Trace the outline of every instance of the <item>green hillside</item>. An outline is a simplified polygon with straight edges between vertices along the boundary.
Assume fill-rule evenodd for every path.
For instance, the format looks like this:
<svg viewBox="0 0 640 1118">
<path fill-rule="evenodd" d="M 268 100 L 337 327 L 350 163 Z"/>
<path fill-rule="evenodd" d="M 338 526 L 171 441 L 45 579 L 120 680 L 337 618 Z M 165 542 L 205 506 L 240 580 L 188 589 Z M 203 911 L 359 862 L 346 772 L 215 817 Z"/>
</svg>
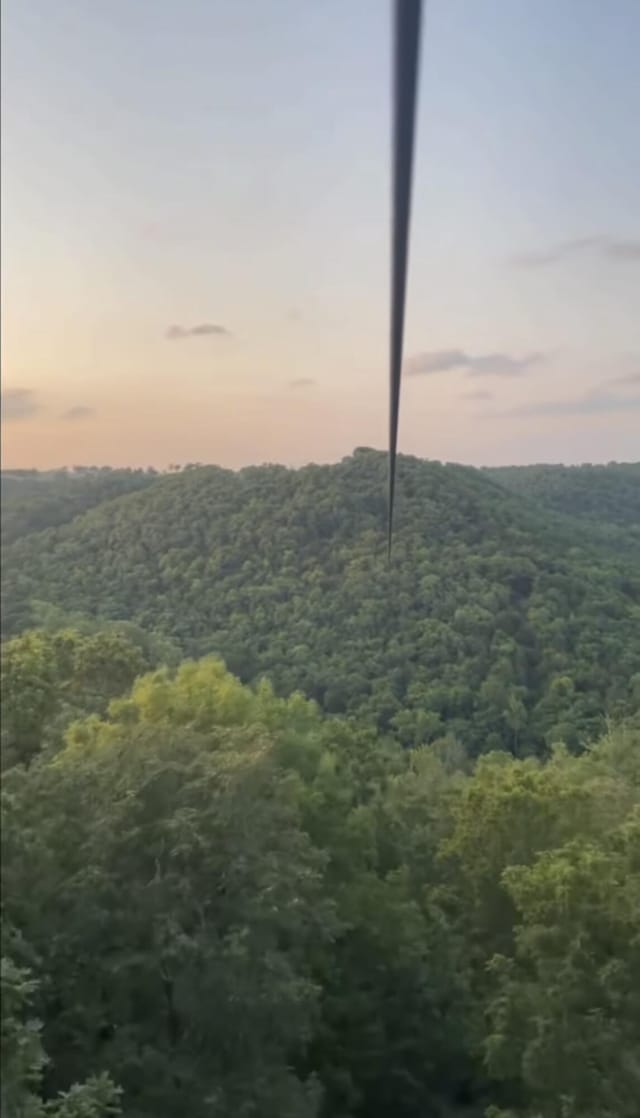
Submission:
<svg viewBox="0 0 640 1118">
<path fill-rule="evenodd" d="M 101 504 L 66 524 L 15 542 L 6 549 L 3 577 L 5 633 L 17 633 L 42 616 L 42 602 L 71 613 L 128 621 L 175 640 L 186 655 L 219 654 L 245 682 L 267 675 L 281 695 L 299 689 L 331 713 L 354 715 L 414 746 L 451 733 L 475 753 L 498 746 L 527 754 L 560 739 L 574 745 L 601 732 L 606 718 L 630 714 L 640 701 L 640 553 L 595 547 L 590 525 L 546 507 L 550 499 L 536 494 L 535 470 L 526 493 L 508 491 L 519 471 L 485 471 L 402 458 L 393 560 L 388 565 L 384 537 L 386 460 L 384 454 L 362 449 L 338 465 L 291 470 L 273 465 L 233 472 L 212 467 L 191 469 L 156 480 L 149 488 Z M 633 521 L 634 487 L 628 483 L 637 467 L 606 468 L 607 486 L 620 484 L 620 500 L 610 503 L 614 522 Z"/>
<path fill-rule="evenodd" d="M 153 471 L 100 468 L 87 468 L 78 470 L 26 471 L 3 471 L 0 479 L 1 493 L 2 542 L 5 546 L 26 535 L 69 522 L 75 517 L 106 500 L 146 487 L 154 482 L 158 475 Z"/>
<path fill-rule="evenodd" d="M 2 1112 L 10 1118 L 238 1118 L 637 1118 L 640 991 L 640 574 L 632 493 L 624 482 L 616 499 L 562 508 L 520 474 L 512 493 L 512 475 L 401 459 L 397 533 L 390 565 L 385 550 L 385 456 L 363 449 L 334 467 L 202 469 L 122 481 L 125 493 L 94 487 L 89 509 L 77 506 L 77 475 L 33 480 L 22 509 L 22 526 L 37 523 L 49 485 L 57 524 L 7 542 L 3 572 L 2 717 Z M 222 653 L 243 684 L 215 656 L 179 661 L 209 651 Z"/>
<path fill-rule="evenodd" d="M 640 547 L 640 463 L 612 463 L 605 465 L 564 466 L 560 465 L 538 465 L 515 467 L 490 468 L 484 472 L 511 492 L 547 510 L 594 524 L 601 528 L 623 527 L 633 533 L 633 537 Z"/>
</svg>

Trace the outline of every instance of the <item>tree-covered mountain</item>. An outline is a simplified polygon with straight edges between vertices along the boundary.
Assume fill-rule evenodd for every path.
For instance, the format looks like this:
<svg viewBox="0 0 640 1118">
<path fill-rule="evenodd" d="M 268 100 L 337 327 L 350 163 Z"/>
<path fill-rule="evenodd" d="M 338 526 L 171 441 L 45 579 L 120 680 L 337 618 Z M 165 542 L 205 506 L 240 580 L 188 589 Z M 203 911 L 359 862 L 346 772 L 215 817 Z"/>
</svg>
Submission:
<svg viewBox="0 0 640 1118">
<path fill-rule="evenodd" d="M 151 485 L 158 475 L 154 470 L 144 470 L 97 468 L 77 468 L 73 470 L 64 469 L 41 472 L 33 470 L 2 471 L 1 479 L 2 541 L 3 547 L 26 535 L 68 522 L 85 511 L 107 500 Z"/>
<path fill-rule="evenodd" d="M 621 527 L 632 531 L 634 540 L 640 545 L 640 463 L 611 463 L 607 465 L 564 466 L 560 465 L 538 465 L 514 467 L 487 468 L 484 472 L 514 494 L 550 511 L 606 528 Z"/>
<path fill-rule="evenodd" d="M 640 1086 L 640 623 L 640 576 L 632 493 L 566 510 L 531 486 L 498 474 L 402 459 L 393 558 L 385 556 L 385 457 L 361 450 L 335 467 L 231 471 L 201 468 L 149 478 L 72 510 L 64 491 L 77 477 L 55 478 L 52 527 L 15 533 L 5 548 L 2 665 L 2 1114 L 10 1118 L 254 1118 L 636 1118 Z M 214 657 L 178 663 L 182 654 L 221 653 L 253 686 L 242 684 Z M 36 524 L 48 482 L 34 479 L 35 521 L 25 500 L 22 525 Z"/>
<path fill-rule="evenodd" d="M 300 690 L 330 713 L 353 715 L 415 747 L 450 733 L 474 753 L 501 746 L 520 754 L 540 751 L 558 739 L 574 746 L 603 732 L 605 720 L 633 713 L 640 701 L 640 549 L 607 547 L 567 493 L 582 488 L 582 480 L 566 485 L 562 468 L 550 470 L 564 496 L 551 509 L 553 484 L 538 485 L 535 473 L 485 471 L 402 458 L 392 563 L 388 564 L 384 538 L 386 458 L 365 448 L 335 466 L 311 466 L 297 471 L 270 465 L 233 472 L 209 466 L 158 478 L 141 490 L 100 504 L 67 523 L 18 540 L 6 548 L 3 574 L 4 634 L 12 635 L 40 621 L 48 609 L 132 623 L 173 640 L 189 655 L 216 653 L 247 683 L 266 675 L 281 695 Z M 609 506 L 614 526 L 624 521 L 634 531 L 635 467 L 606 467 L 599 492 L 621 489 L 619 499 L 598 498 L 593 515 L 603 520 Z"/>
</svg>

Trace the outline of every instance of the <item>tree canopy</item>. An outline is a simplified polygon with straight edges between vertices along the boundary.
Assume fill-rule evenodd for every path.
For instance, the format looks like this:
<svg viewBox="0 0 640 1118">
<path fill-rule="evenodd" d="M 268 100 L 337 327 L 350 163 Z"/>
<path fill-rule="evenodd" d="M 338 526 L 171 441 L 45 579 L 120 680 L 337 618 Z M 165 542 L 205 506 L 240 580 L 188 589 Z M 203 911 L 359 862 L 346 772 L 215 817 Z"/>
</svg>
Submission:
<svg viewBox="0 0 640 1118">
<path fill-rule="evenodd" d="M 157 478 L 140 491 L 101 504 L 68 523 L 18 540 L 6 549 L 3 577 L 5 635 L 12 635 L 39 622 L 43 609 L 98 619 L 125 620 L 171 639 L 188 655 L 218 654 L 245 683 L 267 675 L 281 696 L 298 689 L 331 713 L 351 715 L 411 746 L 426 744 L 451 731 L 473 753 L 500 746 L 521 755 L 539 753 L 560 739 L 573 747 L 603 732 L 607 718 L 623 718 L 637 709 L 640 696 L 640 547 L 619 547 L 587 520 L 561 515 L 535 500 L 537 474 L 527 474 L 530 500 L 522 500 L 523 478 L 516 496 L 487 472 L 401 458 L 393 561 L 389 567 L 384 544 L 385 456 L 363 448 L 338 465 L 289 470 L 282 467 L 251 468 L 235 473 L 207 466 Z M 619 485 L 618 501 L 595 502 L 600 518 L 606 504 L 633 529 L 636 467 L 603 467 L 607 494 Z"/>
<path fill-rule="evenodd" d="M 231 471 L 198 467 L 157 475 L 108 477 L 109 471 L 23 477 L 38 499 L 11 513 L 3 574 L 5 640 L 2 646 L 2 1114 L 21 1118 L 390 1118 L 636 1118 L 640 1078 L 640 553 L 632 467 L 607 467 L 584 487 L 582 470 L 481 471 L 401 459 L 393 563 L 385 557 L 384 457 L 362 448 L 339 466 Z M 51 509 L 40 498 L 51 485 Z"/>
<path fill-rule="evenodd" d="M 640 738 L 638 725 L 622 725 L 576 757 L 560 746 L 547 761 L 493 752 L 473 763 L 450 738 L 408 753 L 364 726 L 325 716 L 300 694 L 281 700 L 266 682 L 250 690 L 210 658 L 142 676 L 101 715 L 71 721 L 58 744 L 5 772 L 3 786 L 4 949 L 3 1061 L 10 1114 L 110 1115 L 118 1107 L 137 1118 L 246 1114 L 318 1118 L 516 1115 L 522 1118 L 632 1118 L 640 1085 L 640 938 Z"/>
</svg>

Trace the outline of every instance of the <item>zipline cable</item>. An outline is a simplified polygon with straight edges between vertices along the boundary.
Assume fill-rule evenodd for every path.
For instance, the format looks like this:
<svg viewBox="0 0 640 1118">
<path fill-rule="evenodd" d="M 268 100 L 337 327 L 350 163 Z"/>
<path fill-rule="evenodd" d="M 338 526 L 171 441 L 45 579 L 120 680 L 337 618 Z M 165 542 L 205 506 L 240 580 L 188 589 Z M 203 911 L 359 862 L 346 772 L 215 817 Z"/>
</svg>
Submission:
<svg viewBox="0 0 640 1118">
<path fill-rule="evenodd" d="M 412 178 L 422 10 L 422 0 L 395 0 L 394 17 L 393 71 L 392 204 L 391 320 L 390 335 L 389 481 L 388 486 L 388 551 L 390 557 L 392 537 L 396 473 L 397 445 L 403 346 Z"/>
</svg>

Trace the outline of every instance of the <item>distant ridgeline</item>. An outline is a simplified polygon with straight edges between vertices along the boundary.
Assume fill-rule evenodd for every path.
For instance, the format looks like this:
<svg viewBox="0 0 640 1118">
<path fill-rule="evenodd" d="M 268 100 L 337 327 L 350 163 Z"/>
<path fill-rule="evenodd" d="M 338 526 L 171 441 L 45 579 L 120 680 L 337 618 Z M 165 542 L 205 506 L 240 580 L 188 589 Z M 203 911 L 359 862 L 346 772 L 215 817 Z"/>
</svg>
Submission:
<svg viewBox="0 0 640 1118">
<path fill-rule="evenodd" d="M 99 629 L 105 622 L 127 622 L 157 649 L 144 664 L 215 653 L 246 683 L 266 675 L 281 696 L 300 691 L 329 713 L 352 716 L 410 747 L 453 737 L 473 755 L 499 746 L 520 755 L 541 752 L 560 739 L 575 749 L 603 732 L 607 719 L 622 719 L 640 708 L 640 464 L 577 467 L 545 466 L 480 470 L 407 458 L 400 459 L 394 552 L 390 566 L 384 553 L 386 455 L 363 447 L 337 465 L 290 470 L 280 466 L 251 467 L 238 472 L 197 465 L 178 471 L 91 470 L 2 473 L 3 637 L 11 637 L 33 627 Z"/>
</svg>

